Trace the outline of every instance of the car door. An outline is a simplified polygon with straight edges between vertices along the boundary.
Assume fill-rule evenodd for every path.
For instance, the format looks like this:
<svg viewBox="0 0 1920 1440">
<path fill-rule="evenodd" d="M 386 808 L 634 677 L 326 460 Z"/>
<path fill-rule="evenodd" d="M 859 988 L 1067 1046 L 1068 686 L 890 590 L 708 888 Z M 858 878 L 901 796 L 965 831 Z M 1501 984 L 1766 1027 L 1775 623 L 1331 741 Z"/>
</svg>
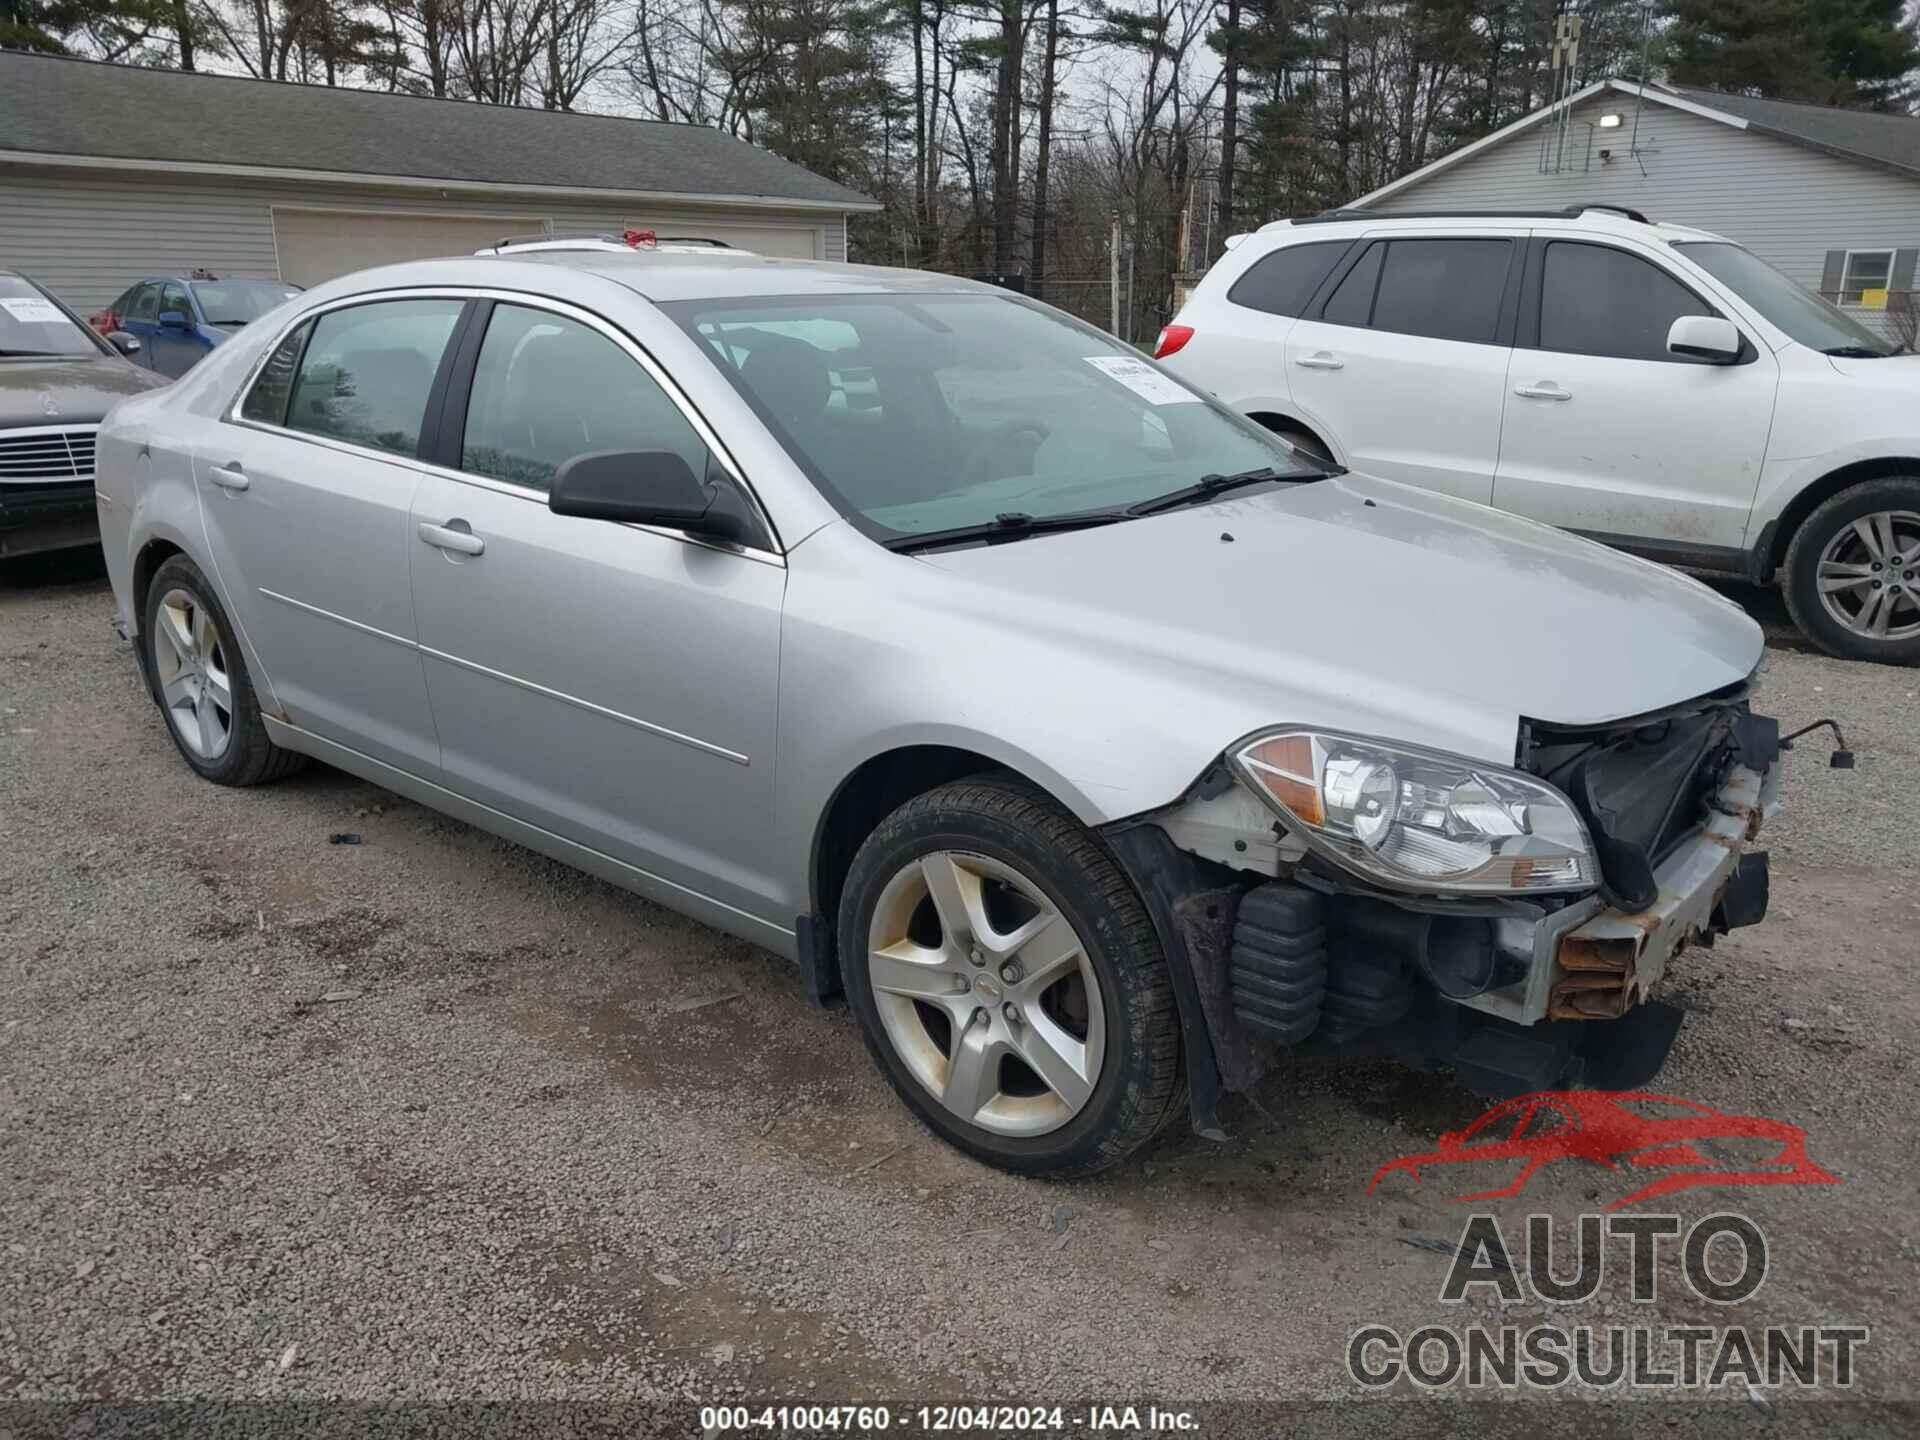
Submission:
<svg viewBox="0 0 1920 1440">
<path fill-rule="evenodd" d="M 130 291 L 126 311 L 122 318 L 122 328 L 140 340 L 141 348 L 132 358 L 133 362 L 150 369 L 155 369 L 155 338 L 161 288 L 159 282 L 145 282 Z"/>
<path fill-rule="evenodd" d="M 1512 352 L 1494 503 L 1501 509 L 1657 553 L 1711 555 L 1741 547 L 1765 453 L 1778 381 L 1778 364 L 1766 346 L 1746 340 L 1738 363 L 1718 364 L 1667 353 L 1666 334 L 1676 317 L 1723 313 L 1671 270 L 1623 243 L 1542 234 L 1530 246 L 1516 349 Z"/>
<path fill-rule="evenodd" d="M 199 333 L 195 309 L 184 285 L 176 282 L 166 282 L 160 288 L 157 316 L 149 349 L 154 369 L 175 379 L 183 375 L 209 350 Z"/>
<path fill-rule="evenodd" d="M 774 904 L 772 825 L 775 712 L 785 563 L 769 549 L 717 547 L 672 531 L 552 514 L 545 501 L 556 469 L 575 454 L 673 449 L 700 475 L 722 461 L 713 438 L 634 342 L 596 316 L 530 299 L 484 305 L 473 321 L 443 416 L 440 461 L 415 496 L 412 574 L 422 650 L 447 784 L 470 798 L 762 921 L 792 923 Z"/>
<path fill-rule="evenodd" d="M 464 307 L 460 298 L 424 296 L 343 302 L 297 325 L 275 347 L 231 414 L 195 452 L 196 477 L 211 551 L 226 597 L 291 723 L 321 737 L 429 779 L 438 776 L 438 753 L 416 634 L 409 569 L 415 552 L 410 506 L 423 472 L 416 460 L 431 390 Z"/>
<path fill-rule="evenodd" d="M 1483 503 L 1492 497 L 1514 308 L 1518 297 L 1520 241 L 1510 235 L 1484 234 L 1377 236 L 1351 254 L 1326 298 L 1294 324 L 1285 341 L 1287 372 L 1295 403 L 1351 468 Z"/>
</svg>

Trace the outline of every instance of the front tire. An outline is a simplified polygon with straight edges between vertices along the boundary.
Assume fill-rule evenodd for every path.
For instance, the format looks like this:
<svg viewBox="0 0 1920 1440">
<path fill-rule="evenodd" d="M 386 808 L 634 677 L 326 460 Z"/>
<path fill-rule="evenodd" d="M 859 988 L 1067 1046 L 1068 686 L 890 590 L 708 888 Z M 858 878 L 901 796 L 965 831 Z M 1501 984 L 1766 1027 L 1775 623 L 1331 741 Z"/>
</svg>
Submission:
<svg viewBox="0 0 1920 1440">
<path fill-rule="evenodd" d="M 949 784 L 907 802 L 888 816 L 859 849 L 844 887 L 837 932 L 847 993 L 873 1057 L 909 1107 L 934 1133 L 980 1160 L 1017 1173 L 1073 1178 L 1109 1167 L 1136 1151 L 1178 1112 L 1186 1096 L 1179 1033 L 1168 967 L 1151 921 L 1129 880 L 1097 839 L 1045 796 L 1014 780 L 986 777 Z"/>
<path fill-rule="evenodd" d="M 145 597 L 140 644 L 144 646 L 145 671 L 169 732 L 183 759 L 203 778 L 222 785 L 243 786 L 273 781 L 302 767 L 305 757 L 271 743 L 232 625 L 204 576 L 185 555 L 174 555 L 157 568 Z"/>
<path fill-rule="evenodd" d="M 1795 534 L 1785 561 L 1784 591 L 1790 612 L 1801 631 L 1829 655 L 1892 664 L 1920 664 L 1920 477 L 1896 476 L 1847 488 L 1812 511 Z"/>
</svg>

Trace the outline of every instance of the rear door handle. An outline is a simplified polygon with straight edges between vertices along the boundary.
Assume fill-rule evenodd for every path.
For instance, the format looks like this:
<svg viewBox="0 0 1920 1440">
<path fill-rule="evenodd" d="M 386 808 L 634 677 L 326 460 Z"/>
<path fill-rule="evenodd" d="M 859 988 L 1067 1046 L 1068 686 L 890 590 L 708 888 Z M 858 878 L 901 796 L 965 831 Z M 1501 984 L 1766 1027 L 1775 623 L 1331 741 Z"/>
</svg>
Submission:
<svg viewBox="0 0 1920 1440">
<path fill-rule="evenodd" d="M 1543 381 L 1533 385 L 1516 387 L 1515 394 L 1521 397 L 1557 401 L 1566 401 L 1572 398 L 1571 392 L 1560 388 L 1550 381 Z"/>
<path fill-rule="evenodd" d="M 470 556 L 478 556 L 484 554 L 485 544 L 481 538 L 473 534 L 465 521 L 455 519 L 444 526 L 423 522 L 418 525 L 419 538 L 437 548 Z"/>
<path fill-rule="evenodd" d="M 223 466 L 216 465 L 210 468 L 209 477 L 214 483 L 230 491 L 245 491 L 251 482 L 237 462 Z"/>
<path fill-rule="evenodd" d="M 1314 354 L 1297 358 L 1295 362 L 1299 367 L 1332 370 L 1344 368 L 1345 363 L 1325 350 Z"/>
</svg>

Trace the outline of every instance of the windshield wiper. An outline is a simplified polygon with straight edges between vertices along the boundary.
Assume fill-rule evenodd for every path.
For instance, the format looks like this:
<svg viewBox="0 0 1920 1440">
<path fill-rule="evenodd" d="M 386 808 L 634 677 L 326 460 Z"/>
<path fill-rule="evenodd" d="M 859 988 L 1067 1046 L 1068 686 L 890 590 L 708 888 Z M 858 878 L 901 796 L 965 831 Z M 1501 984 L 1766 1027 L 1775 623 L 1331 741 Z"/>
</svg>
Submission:
<svg viewBox="0 0 1920 1440">
<path fill-rule="evenodd" d="M 1859 345 L 1841 345 L 1823 349 L 1822 354 L 1839 358 L 1888 358 L 1888 353 Z"/>
<path fill-rule="evenodd" d="M 1131 518 L 1130 511 L 1098 510 L 1039 517 L 1023 512 L 1002 512 L 986 523 L 902 536 L 884 542 L 887 548 L 899 553 L 907 553 L 954 544 L 975 543 L 996 544 L 1037 534 L 1090 528 Z"/>
<path fill-rule="evenodd" d="M 1264 466 L 1230 474 L 1205 474 L 1193 485 L 1128 506 L 1126 514 L 1136 516 L 1148 515 L 1202 502 L 1231 490 L 1269 481 L 1285 478 L 1271 467 Z"/>
<path fill-rule="evenodd" d="M 65 356 L 62 352 L 53 352 L 34 350 L 0 349 L 0 357 L 9 358 L 82 358 Z"/>
</svg>

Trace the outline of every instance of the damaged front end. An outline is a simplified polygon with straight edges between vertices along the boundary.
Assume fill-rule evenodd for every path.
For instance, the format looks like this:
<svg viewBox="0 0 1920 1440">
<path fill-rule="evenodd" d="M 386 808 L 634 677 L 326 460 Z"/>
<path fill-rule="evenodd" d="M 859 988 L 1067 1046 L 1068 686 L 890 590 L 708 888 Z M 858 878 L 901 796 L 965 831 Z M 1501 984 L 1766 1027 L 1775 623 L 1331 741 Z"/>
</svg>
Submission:
<svg viewBox="0 0 1920 1440">
<path fill-rule="evenodd" d="M 1765 915 L 1768 857 L 1749 848 L 1776 802 L 1780 740 L 1776 723 L 1751 711 L 1747 683 L 1654 714 L 1587 728 L 1523 721 L 1511 770 L 1348 737 L 1278 730 L 1231 750 L 1175 805 L 1112 828 L 1106 836 L 1146 897 L 1172 962 L 1187 1041 L 1196 1128 L 1216 1134 L 1220 1093 L 1250 1089 L 1281 1055 L 1380 1056 L 1424 1069 L 1450 1066 L 1465 1086 L 1494 1097 L 1579 1084 L 1622 1089 L 1644 1084 L 1664 1063 L 1682 1014 L 1650 997 L 1676 954 Z M 1396 817 L 1408 820 L 1404 836 L 1384 834 Z M 1421 867 L 1443 876 L 1423 892 Z"/>
</svg>

